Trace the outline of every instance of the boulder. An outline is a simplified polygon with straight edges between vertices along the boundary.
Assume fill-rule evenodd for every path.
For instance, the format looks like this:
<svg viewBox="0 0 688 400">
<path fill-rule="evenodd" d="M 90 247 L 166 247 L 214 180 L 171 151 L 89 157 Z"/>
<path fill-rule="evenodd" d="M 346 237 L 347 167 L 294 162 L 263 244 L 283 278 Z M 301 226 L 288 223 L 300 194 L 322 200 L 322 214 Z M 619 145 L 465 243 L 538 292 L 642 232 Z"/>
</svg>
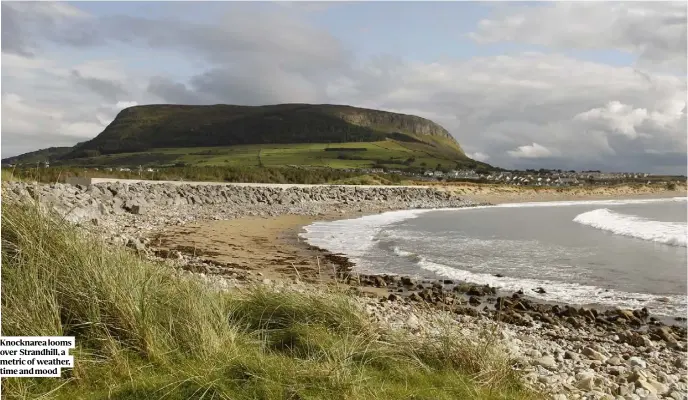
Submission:
<svg viewBox="0 0 688 400">
<path fill-rule="evenodd" d="M 469 299 L 469 304 L 473 306 L 477 306 L 481 305 L 481 301 L 476 297 L 475 296 L 471 296 Z"/>
<path fill-rule="evenodd" d="M 374 283 L 376 287 L 386 287 L 387 285 L 383 277 L 379 276 L 375 276 L 374 279 Z"/>
</svg>

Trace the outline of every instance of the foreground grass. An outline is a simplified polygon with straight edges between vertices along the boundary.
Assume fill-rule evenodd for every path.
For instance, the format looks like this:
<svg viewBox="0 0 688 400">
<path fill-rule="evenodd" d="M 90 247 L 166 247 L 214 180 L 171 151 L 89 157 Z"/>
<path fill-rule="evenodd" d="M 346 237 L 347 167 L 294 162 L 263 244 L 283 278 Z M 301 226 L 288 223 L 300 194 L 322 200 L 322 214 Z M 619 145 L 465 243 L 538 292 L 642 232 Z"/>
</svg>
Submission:
<svg viewBox="0 0 688 400">
<path fill-rule="evenodd" d="M 2 169 L 1 174 L 1 181 L 5 182 L 9 182 L 20 181 L 21 179 L 15 175 L 11 169 Z"/>
<path fill-rule="evenodd" d="M 432 340 L 387 334 L 371 323 L 352 303 L 351 298 L 335 294 L 277 294 L 258 289 L 241 294 L 217 293 L 192 280 L 177 278 L 163 265 L 149 263 L 124 250 L 109 247 L 29 205 L 2 204 L 2 335 L 76 335 L 75 369 L 63 371 L 63 379 L 45 378 L 2 379 L 2 398 L 109 399 L 533 399 L 538 397 L 521 386 L 519 378 L 509 367 L 507 362 L 488 348 L 475 346 L 449 334 Z"/>
</svg>

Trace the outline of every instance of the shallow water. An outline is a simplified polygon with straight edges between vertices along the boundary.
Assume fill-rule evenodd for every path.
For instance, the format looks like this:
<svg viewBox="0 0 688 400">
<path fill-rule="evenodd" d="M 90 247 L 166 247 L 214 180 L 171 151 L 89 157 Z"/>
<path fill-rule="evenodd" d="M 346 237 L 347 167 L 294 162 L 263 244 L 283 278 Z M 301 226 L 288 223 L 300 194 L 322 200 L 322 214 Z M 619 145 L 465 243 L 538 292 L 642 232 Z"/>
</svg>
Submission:
<svg viewBox="0 0 688 400">
<path fill-rule="evenodd" d="M 429 211 L 425 210 L 399 211 L 349 220 L 317 223 L 307 227 L 304 236 L 310 243 L 351 257 L 361 272 L 406 274 L 422 278 L 448 278 L 488 284 L 508 290 L 523 290 L 541 299 L 576 304 L 597 304 L 609 306 L 647 307 L 657 314 L 669 316 L 685 315 L 686 306 L 686 198 L 669 199 L 505 204 L 501 206 Z M 540 295 L 531 290 L 540 286 L 548 292 Z"/>
</svg>

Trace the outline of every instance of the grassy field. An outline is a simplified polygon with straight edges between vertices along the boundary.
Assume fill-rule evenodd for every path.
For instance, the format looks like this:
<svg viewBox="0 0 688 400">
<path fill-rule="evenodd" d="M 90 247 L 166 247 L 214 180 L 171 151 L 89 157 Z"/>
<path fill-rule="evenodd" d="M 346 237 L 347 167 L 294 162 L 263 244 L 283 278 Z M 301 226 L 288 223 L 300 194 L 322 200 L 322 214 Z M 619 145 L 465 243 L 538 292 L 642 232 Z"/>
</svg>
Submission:
<svg viewBox="0 0 688 400">
<path fill-rule="evenodd" d="M 316 168 L 276 167 L 187 166 L 162 168 L 153 172 L 144 171 L 140 172 L 136 169 L 132 171 L 120 171 L 116 169 L 110 171 L 103 169 L 97 170 L 80 167 L 18 168 L 2 168 L 2 181 L 20 180 L 31 182 L 54 183 L 58 182 L 64 183 L 68 177 L 83 177 L 154 180 L 225 182 L 319 184 L 365 184 L 363 182 L 375 182 L 373 184 L 387 184 L 391 185 L 412 184 L 399 175 L 367 174 L 360 172 L 349 172 L 337 169 Z"/>
<path fill-rule="evenodd" d="M 439 165 L 443 168 L 452 168 L 477 165 L 472 159 L 457 157 L 456 153 L 444 152 L 437 148 L 421 143 L 406 143 L 392 140 L 373 142 L 325 143 L 260 145 L 244 145 L 216 147 L 166 148 L 134 153 L 119 153 L 65 161 L 66 165 L 97 166 L 169 166 L 182 164 L 193 166 L 279 166 L 297 165 L 335 168 L 339 169 L 381 167 L 404 169 L 409 167 L 424 168 L 435 168 Z"/>
<path fill-rule="evenodd" d="M 179 278 L 168 266 L 147 262 L 125 249 L 108 246 L 57 219 L 45 216 L 33 205 L 2 204 L 2 335 L 76 335 L 75 369 L 63 371 L 63 378 L 4 378 L 2 384 L 2 397 L 8 399 L 251 399 L 532 399 L 541 398 L 523 387 L 507 361 L 490 346 L 472 344 L 451 331 L 441 337 L 425 339 L 387 332 L 370 322 L 346 295 L 333 291 L 323 294 L 278 294 L 259 289 L 230 293 L 212 291 L 195 280 Z"/>
</svg>

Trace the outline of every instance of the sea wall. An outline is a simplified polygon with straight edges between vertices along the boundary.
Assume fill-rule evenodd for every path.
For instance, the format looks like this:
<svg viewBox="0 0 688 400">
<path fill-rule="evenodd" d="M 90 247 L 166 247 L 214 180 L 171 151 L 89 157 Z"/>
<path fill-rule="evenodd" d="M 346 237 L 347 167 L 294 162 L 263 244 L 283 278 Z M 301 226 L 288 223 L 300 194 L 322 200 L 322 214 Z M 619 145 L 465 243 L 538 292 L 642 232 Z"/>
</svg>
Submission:
<svg viewBox="0 0 688 400">
<path fill-rule="evenodd" d="M 296 208 L 302 210 L 304 206 L 323 205 L 354 207 L 361 205 L 362 211 L 374 204 L 376 209 L 460 207 L 471 204 L 452 193 L 429 188 L 401 187 L 368 187 L 319 185 L 295 187 L 214 185 L 168 184 L 138 182 L 134 183 L 110 182 L 87 185 L 55 184 L 42 184 L 19 182 L 3 182 L 3 200 L 25 201 L 29 199 L 36 199 L 42 204 L 53 208 L 71 222 L 78 222 L 121 214 L 146 215 L 182 209 L 186 212 L 209 206 L 221 206 L 238 212 L 258 208 L 281 209 L 282 213 L 290 208 Z"/>
</svg>

